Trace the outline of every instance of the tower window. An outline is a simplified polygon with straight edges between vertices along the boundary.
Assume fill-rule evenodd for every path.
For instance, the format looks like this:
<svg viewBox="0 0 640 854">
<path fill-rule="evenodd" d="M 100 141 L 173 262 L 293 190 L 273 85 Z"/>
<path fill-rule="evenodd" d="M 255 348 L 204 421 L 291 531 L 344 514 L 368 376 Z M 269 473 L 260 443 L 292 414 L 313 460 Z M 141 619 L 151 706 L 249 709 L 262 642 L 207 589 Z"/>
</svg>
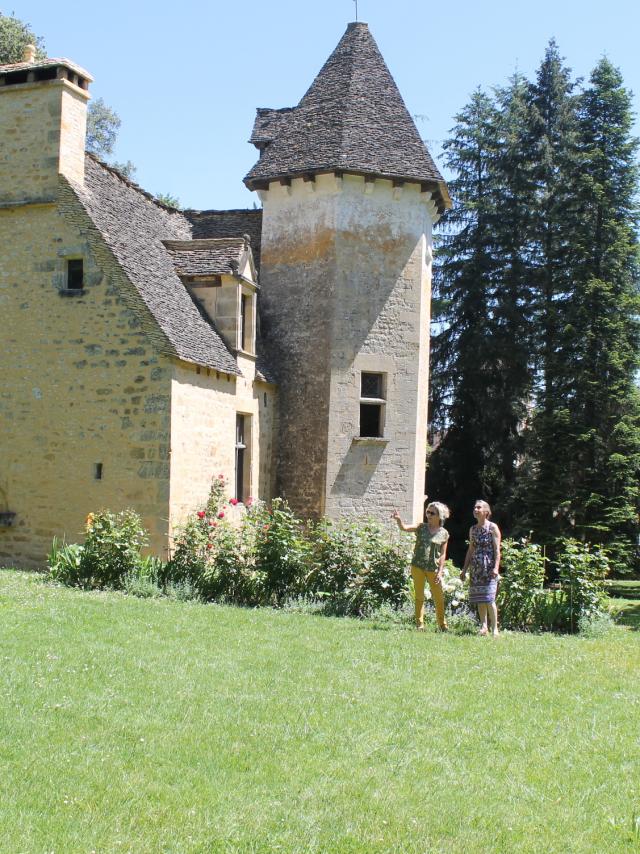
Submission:
<svg viewBox="0 0 640 854">
<path fill-rule="evenodd" d="M 385 407 L 386 403 L 385 392 L 384 373 L 368 373 L 362 372 L 361 377 L 360 402 L 360 437 L 379 438 L 383 436 Z"/>
<path fill-rule="evenodd" d="M 67 288 L 71 290 L 81 290 L 84 286 L 84 282 L 83 259 L 69 259 L 67 262 Z"/>
<path fill-rule="evenodd" d="M 102 461 L 94 464 L 94 479 L 98 480 L 102 480 L 103 476 L 103 465 Z"/>
</svg>

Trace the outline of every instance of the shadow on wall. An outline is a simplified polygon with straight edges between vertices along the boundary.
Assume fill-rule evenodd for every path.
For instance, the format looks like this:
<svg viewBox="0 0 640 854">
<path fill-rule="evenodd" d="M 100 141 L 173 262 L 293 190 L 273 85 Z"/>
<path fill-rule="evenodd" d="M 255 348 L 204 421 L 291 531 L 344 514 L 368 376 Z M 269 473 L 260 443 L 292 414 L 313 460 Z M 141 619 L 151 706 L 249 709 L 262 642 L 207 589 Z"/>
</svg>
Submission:
<svg viewBox="0 0 640 854">
<path fill-rule="evenodd" d="M 385 449 L 385 445 L 381 443 L 352 442 L 350 447 L 343 461 L 331 490 L 331 495 L 350 495 L 354 497 L 362 497 L 367 491 L 368 486 Z"/>
</svg>

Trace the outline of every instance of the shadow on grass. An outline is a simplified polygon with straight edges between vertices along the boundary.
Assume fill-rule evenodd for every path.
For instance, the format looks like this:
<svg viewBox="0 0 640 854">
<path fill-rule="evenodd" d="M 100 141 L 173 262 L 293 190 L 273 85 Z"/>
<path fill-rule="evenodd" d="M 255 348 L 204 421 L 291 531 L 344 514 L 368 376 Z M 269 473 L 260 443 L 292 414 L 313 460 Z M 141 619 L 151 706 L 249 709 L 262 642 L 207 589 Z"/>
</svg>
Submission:
<svg viewBox="0 0 640 854">
<path fill-rule="evenodd" d="M 615 622 L 620 625 L 628 626 L 635 631 L 640 631 L 640 601 L 628 601 L 619 609 L 615 615 Z"/>
</svg>

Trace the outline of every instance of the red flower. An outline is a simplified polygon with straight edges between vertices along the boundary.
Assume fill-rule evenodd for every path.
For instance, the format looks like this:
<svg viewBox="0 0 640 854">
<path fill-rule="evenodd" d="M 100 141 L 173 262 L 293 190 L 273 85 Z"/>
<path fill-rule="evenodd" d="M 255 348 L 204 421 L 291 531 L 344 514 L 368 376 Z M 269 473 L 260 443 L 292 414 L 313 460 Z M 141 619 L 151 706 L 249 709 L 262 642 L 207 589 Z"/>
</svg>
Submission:
<svg viewBox="0 0 640 854">
<path fill-rule="evenodd" d="M 253 498 L 252 497 L 248 497 L 245 503 L 245 505 L 247 508 L 251 506 L 253 502 Z"/>
<path fill-rule="evenodd" d="M 224 480 L 224 473 L 223 475 L 222 473 L 218 475 L 218 478 Z"/>
<path fill-rule="evenodd" d="M 263 531 L 265 531 L 265 532 L 269 530 L 269 525 L 267 524 L 266 523 L 263 527 Z"/>
<path fill-rule="evenodd" d="M 210 543 L 208 543 L 206 547 L 208 551 L 212 549 L 212 544 Z"/>
<path fill-rule="evenodd" d="M 235 506 L 239 503 L 237 498 L 231 498 L 229 502 L 231 506 Z"/>
<path fill-rule="evenodd" d="M 218 518 L 220 519 L 224 518 L 225 514 L 224 511 L 220 511 L 217 515 Z"/>
<path fill-rule="evenodd" d="M 197 516 L 201 519 L 205 518 L 206 513 L 204 512 L 206 511 L 198 511 Z"/>
</svg>

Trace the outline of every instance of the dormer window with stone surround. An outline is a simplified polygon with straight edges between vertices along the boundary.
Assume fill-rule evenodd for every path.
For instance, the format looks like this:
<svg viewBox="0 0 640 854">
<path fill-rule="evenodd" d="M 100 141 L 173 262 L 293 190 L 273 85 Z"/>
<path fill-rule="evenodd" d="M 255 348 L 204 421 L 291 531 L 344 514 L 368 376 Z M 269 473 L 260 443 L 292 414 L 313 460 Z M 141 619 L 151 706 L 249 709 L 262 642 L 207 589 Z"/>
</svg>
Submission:
<svg viewBox="0 0 640 854">
<path fill-rule="evenodd" d="M 165 241 L 164 245 L 172 259 L 176 272 L 203 313 L 211 320 L 229 348 L 237 354 L 255 356 L 256 321 L 257 311 L 257 289 L 256 272 L 249 241 L 246 236 L 241 238 L 222 238 L 185 241 Z"/>
</svg>

